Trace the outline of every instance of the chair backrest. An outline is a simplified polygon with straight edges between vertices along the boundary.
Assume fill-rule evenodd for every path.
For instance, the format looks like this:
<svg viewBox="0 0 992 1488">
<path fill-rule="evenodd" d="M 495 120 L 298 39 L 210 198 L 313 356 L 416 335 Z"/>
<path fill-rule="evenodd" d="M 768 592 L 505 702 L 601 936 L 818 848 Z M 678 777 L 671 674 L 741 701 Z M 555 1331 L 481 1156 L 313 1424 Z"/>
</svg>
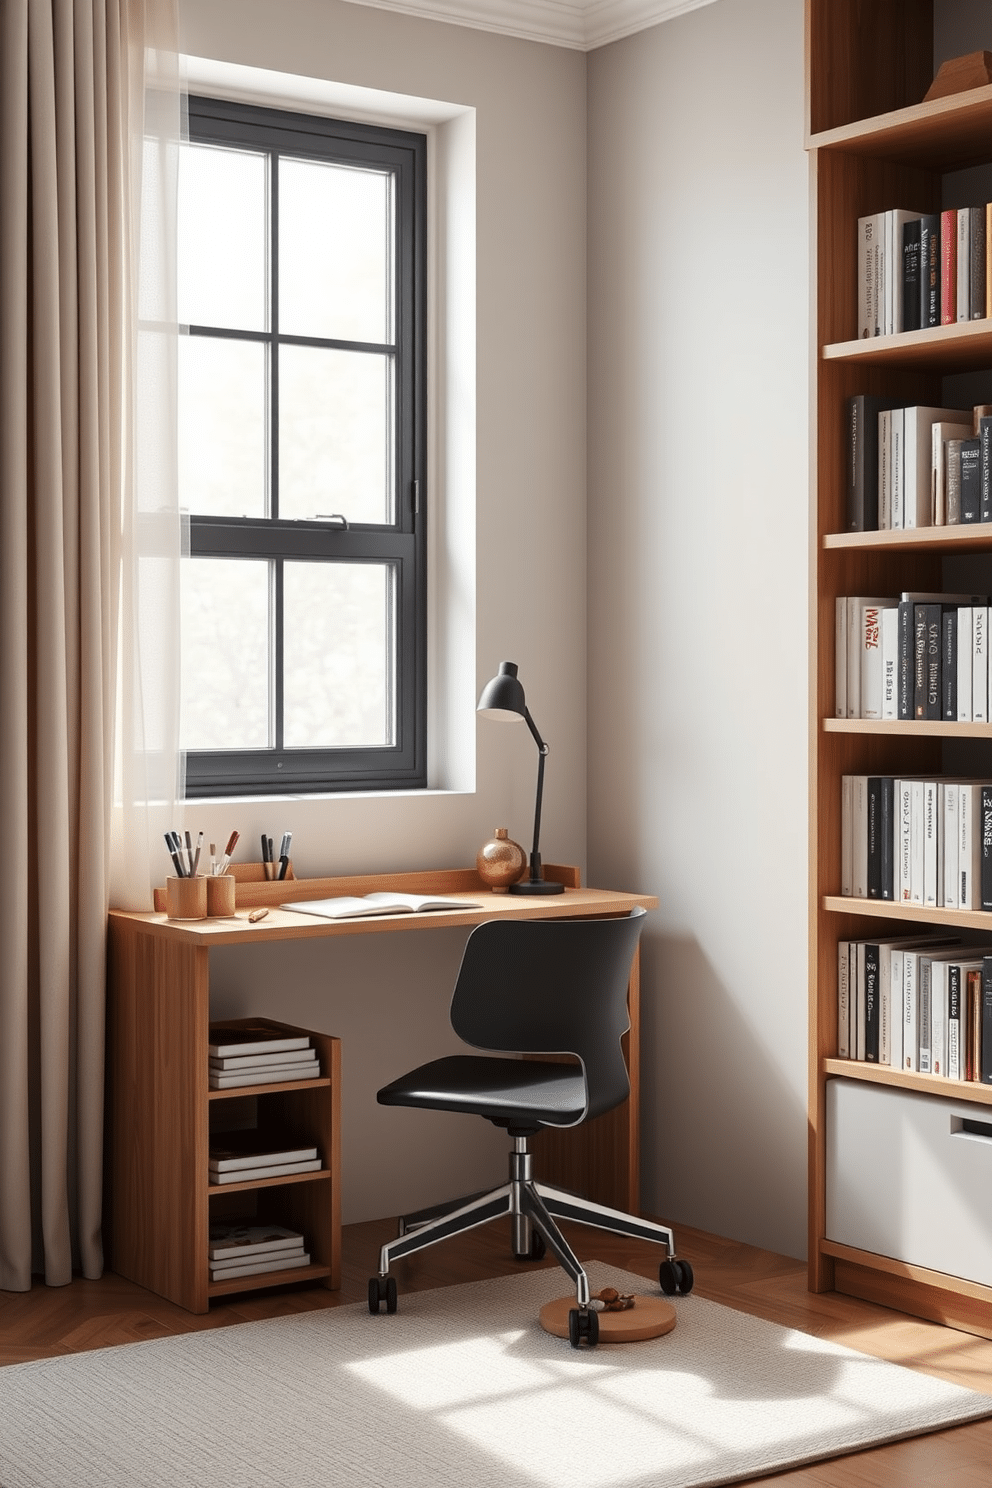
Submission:
<svg viewBox="0 0 992 1488">
<path fill-rule="evenodd" d="M 619 1105 L 629 1094 L 629 1081 L 620 1041 L 629 1026 L 626 996 L 631 968 L 646 912 L 637 907 L 626 917 L 596 920 L 491 921 L 476 927 L 468 938 L 452 1000 L 450 1017 L 454 1030 L 467 1044 L 490 1051 L 569 1054 L 580 1059 L 585 1077 L 587 1104 L 583 1121 Z"/>
</svg>

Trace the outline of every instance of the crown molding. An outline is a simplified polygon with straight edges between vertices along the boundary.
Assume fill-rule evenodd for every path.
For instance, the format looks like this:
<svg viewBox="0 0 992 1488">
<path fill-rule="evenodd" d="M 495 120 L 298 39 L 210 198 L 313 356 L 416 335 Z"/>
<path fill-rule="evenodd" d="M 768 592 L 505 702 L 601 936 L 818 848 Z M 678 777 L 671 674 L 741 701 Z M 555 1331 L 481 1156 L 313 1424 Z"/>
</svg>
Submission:
<svg viewBox="0 0 992 1488">
<path fill-rule="evenodd" d="M 353 3 L 529 40 L 585 51 L 593 49 L 714 2 L 710 0 L 348 0 Z"/>
</svg>

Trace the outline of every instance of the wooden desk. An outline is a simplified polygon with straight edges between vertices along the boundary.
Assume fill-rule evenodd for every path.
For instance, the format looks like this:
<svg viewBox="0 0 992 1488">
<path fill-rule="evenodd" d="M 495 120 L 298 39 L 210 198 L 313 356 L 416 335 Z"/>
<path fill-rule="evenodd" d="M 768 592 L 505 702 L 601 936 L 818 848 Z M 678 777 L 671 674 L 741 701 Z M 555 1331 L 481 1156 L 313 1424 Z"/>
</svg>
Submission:
<svg viewBox="0 0 992 1488">
<path fill-rule="evenodd" d="M 654 896 L 580 888 L 578 869 L 546 864 L 545 875 L 567 885 L 562 896 L 531 898 L 490 893 L 472 870 L 238 883 L 235 918 L 177 922 L 161 914 L 111 910 L 109 931 L 108 1020 L 108 1239 L 113 1270 L 194 1312 L 206 1312 L 211 1296 L 309 1278 L 335 1289 L 340 1285 L 340 1042 L 334 1037 L 312 1034 L 321 1059 L 321 1079 L 226 1092 L 208 1089 L 209 950 L 218 946 L 473 926 L 497 918 L 530 919 L 608 917 L 658 905 Z M 231 1197 L 208 1184 L 208 1143 L 211 1108 L 217 1101 L 258 1100 L 284 1124 L 316 1133 L 326 1162 L 322 1174 L 271 1180 L 249 1187 L 262 1219 L 305 1229 L 314 1263 L 307 1269 L 210 1283 L 207 1253 L 209 1219 L 230 1211 Z M 537 1172 L 548 1180 L 634 1213 L 639 1207 L 639 966 L 635 959 L 629 991 L 631 1029 L 625 1040 L 632 1094 L 624 1105 L 571 1131 L 541 1133 L 534 1145 Z M 383 889 L 463 897 L 483 904 L 461 910 L 331 921 L 275 908 L 279 903 L 349 894 L 361 895 Z M 246 921 L 247 909 L 268 904 L 268 917 L 253 926 Z"/>
</svg>

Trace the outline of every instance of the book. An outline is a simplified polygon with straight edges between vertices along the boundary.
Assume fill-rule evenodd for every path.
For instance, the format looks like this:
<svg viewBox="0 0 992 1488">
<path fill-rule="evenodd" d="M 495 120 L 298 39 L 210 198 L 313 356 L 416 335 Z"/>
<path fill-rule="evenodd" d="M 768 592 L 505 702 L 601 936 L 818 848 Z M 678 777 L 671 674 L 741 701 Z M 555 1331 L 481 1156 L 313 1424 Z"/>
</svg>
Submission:
<svg viewBox="0 0 992 1488">
<path fill-rule="evenodd" d="M 892 441 L 892 407 L 886 403 L 878 413 L 878 462 L 877 491 L 878 503 L 878 526 L 880 530 L 889 530 L 893 527 L 892 506 L 891 459 Z"/>
<path fill-rule="evenodd" d="M 969 424 L 938 419 L 931 427 L 931 457 L 933 500 L 933 525 L 957 525 L 960 521 L 960 461 L 958 460 L 955 477 L 956 485 L 952 491 L 949 487 L 948 441 L 953 439 L 971 438 L 972 430 Z"/>
<path fill-rule="evenodd" d="M 986 318 L 986 206 L 974 206 L 969 209 L 970 229 L 970 274 L 969 319 Z"/>
<path fill-rule="evenodd" d="M 974 782 L 964 782 L 960 786 L 958 829 L 959 833 L 958 844 L 959 907 L 963 910 L 977 909 L 979 905 L 981 870 L 981 785 Z"/>
<path fill-rule="evenodd" d="M 956 285 L 956 321 L 964 321 L 970 319 L 971 260 L 971 237 L 970 208 L 965 207 L 957 209 L 957 262 Z"/>
<path fill-rule="evenodd" d="M 838 941 L 838 1057 L 848 1058 L 850 1053 L 850 941 Z"/>
<path fill-rule="evenodd" d="M 992 785 L 982 785 L 981 790 L 981 857 L 980 880 L 980 906 L 983 911 L 992 911 Z"/>
<path fill-rule="evenodd" d="M 866 1062 L 879 1063 L 880 1029 L 879 961 L 879 946 L 877 942 L 866 942 L 864 948 L 864 1020 L 865 1024 L 863 1057 Z"/>
<path fill-rule="evenodd" d="M 311 1064 L 270 1067 L 253 1071 L 238 1071 L 220 1072 L 210 1071 L 209 1082 L 211 1089 L 230 1089 L 240 1086 L 256 1085 L 315 1079 L 320 1077 L 320 1064 L 315 1059 Z"/>
<path fill-rule="evenodd" d="M 209 1060 L 210 1067 L 219 1071 L 226 1070 L 265 1068 L 275 1066 L 309 1063 L 315 1057 L 308 1038 L 306 1047 L 296 1050 L 281 1050 L 276 1052 L 247 1054 L 232 1056 L 226 1055 L 220 1056 L 210 1055 Z"/>
<path fill-rule="evenodd" d="M 961 520 L 963 524 L 981 522 L 981 479 L 980 438 L 970 438 L 959 441 L 950 441 L 951 446 L 959 443 L 960 453 L 960 492 Z"/>
<path fill-rule="evenodd" d="M 282 909 L 311 914 L 324 918 L 333 919 L 406 913 L 420 913 L 483 908 L 480 902 L 463 899 L 435 897 L 384 891 L 360 897 L 350 896 L 339 896 L 321 900 L 301 901 L 281 905 Z"/>
<path fill-rule="evenodd" d="M 967 993 L 965 1011 L 966 1020 L 965 1079 L 974 1082 L 981 1081 L 983 1008 L 983 973 L 979 970 L 968 970 L 965 980 Z"/>
<path fill-rule="evenodd" d="M 854 777 L 845 774 L 841 781 L 841 896 L 853 896 L 853 811 Z"/>
<path fill-rule="evenodd" d="M 918 217 L 904 222 L 902 229 L 902 319 L 899 329 L 906 331 L 918 330 L 921 324 L 921 280 L 922 218 Z"/>
<path fill-rule="evenodd" d="M 957 1080 L 962 1078 L 962 1062 L 961 1058 L 962 1042 L 962 965 L 958 962 L 953 962 L 947 965 L 947 1039 L 946 1070 L 947 1078 Z"/>
<path fill-rule="evenodd" d="M 921 273 L 921 299 L 920 328 L 928 328 L 940 325 L 940 214 L 926 214 L 921 217 L 921 247 L 920 251 Z"/>
<path fill-rule="evenodd" d="M 915 223 L 919 232 L 920 212 L 903 209 L 891 209 L 884 214 L 883 237 L 883 314 L 883 334 L 901 333 L 904 328 L 904 231 L 907 225 Z"/>
<path fill-rule="evenodd" d="M 957 212 L 954 208 L 941 211 L 941 280 L 940 284 L 941 324 L 953 324 L 957 317 Z"/>
<path fill-rule="evenodd" d="M 904 448 L 905 410 L 902 406 L 893 408 L 888 412 L 889 424 L 889 477 L 891 508 L 890 526 L 894 529 L 901 529 L 905 527 L 905 469 Z"/>
<path fill-rule="evenodd" d="M 958 609 L 949 607 L 943 612 L 942 620 L 941 675 L 941 715 L 944 720 L 957 721 L 958 713 L 957 691 L 958 679 L 957 656 L 957 643 Z"/>
<path fill-rule="evenodd" d="M 879 526 L 879 468 L 878 464 L 879 412 L 891 406 L 892 400 L 869 394 L 859 394 L 847 400 L 847 531 L 877 530 Z"/>
<path fill-rule="evenodd" d="M 307 1252 L 290 1258 L 277 1260 L 263 1259 L 256 1262 L 222 1269 L 218 1274 L 211 1265 L 211 1279 L 217 1281 L 234 1279 L 242 1277 L 305 1267 L 310 1266 L 310 1257 Z"/>
<path fill-rule="evenodd" d="M 894 847 L 895 843 L 895 780 L 891 777 L 881 777 L 880 782 L 881 789 L 880 830 L 881 841 L 880 850 L 880 889 L 879 898 L 893 902 L 895 895 L 894 869 L 895 865 Z"/>
<path fill-rule="evenodd" d="M 304 1247 L 303 1233 L 282 1226 L 259 1224 L 246 1220 L 211 1223 L 209 1231 L 208 1258 L 217 1260 L 239 1258 L 244 1259 L 257 1254 L 284 1249 L 296 1249 Z"/>
<path fill-rule="evenodd" d="M 847 698 L 848 692 L 847 675 L 848 653 L 847 618 L 848 609 L 846 596 L 838 596 L 835 601 L 835 715 L 839 718 L 847 718 Z"/>
<path fill-rule="evenodd" d="M 992 1084 L 992 957 L 983 957 L 981 979 L 982 994 L 981 1033 L 981 1047 L 977 1062 L 981 1082 Z"/>
<path fill-rule="evenodd" d="M 860 775 L 852 777 L 852 823 L 853 845 L 852 893 L 854 897 L 866 898 L 868 891 L 867 877 L 868 869 L 868 777 Z"/>
<path fill-rule="evenodd" d="M 958 606 L 957 646 L 957 720 L 972 722 L 973 652 L 972 617 L 972 606 Z"/>
<path fill-rule="evenodd" d="M 279 1250 L 260 1251 L 249 1256 L 243 1256 L 220 1260 L 211 1260 L 210 1265 L 211 1279 L 222 1279 L 226 1275 L 231 1275 L 234 1268 L 246 1265 L 270 1265 L 274 1262 L 285 1262 L 284 1270 L 293 1265 L 304 1264 L 303 1258 L 306 1252 L 301 1241 L 290 1248 Z"/>
<path fill-rule="evenodd" d="M 234 1056 L 293 1051 L 310 1048 L 310 1037 L 306 1035 L 284 1035 L 274 1034 L 270 1025 L 262 1019 L 255 1022 L 245 1020 L 239 1028 L 231 1029 L 214 1026 L 210 1028 L 209 1035 L 208 1054 L 215 1056 Z"/>
<path fill-rule="evenodd" d="M 992 522 L 992 418 L 985 416 L 978 419 L 978 433 L 980 453 L 980 522 Z"/>
<path fill-rule="evenodd" d="M 882 719 L 896 719 L 898 715 L 898 701 L 899 615 L 898 606 L 886 606 L 881 610 L 882 625 Z"/>
<path fill-rule="evenodd" d="M 860 717 L 867 719 L 882 719 L 883 702 L 882 616 L 885 608 L 896 608 L 896 601 L 890 601 L 885 605 L 869 602 L 859 605 L 861 643 L 860 664 L 861 670 L 860 693 Z"/>
<path fill-rule="evenodd" d="M 880 214 L 868 214 L 858 220 L 858 338 L 873 337 L 881 334 L 878 297 L 880 250 Z"/>
<path fill-rule="evenodd" d="M 946 781 L 941 784 L 944 849 L 944 884 L 943 903 L 945 908 L 956 909 L 960 907 L 959 842 L 958 818 L 960 797 L 959 783 Z"/>
<path fill-rule="evenodd" d="M 988 722 L 988 629 L 989 613 L 988 606 L 976 604 L 972 606 L 972 679 L 971 714 L 973 722 Z"/>
<path fill-rule="evenodd" d="M 937 781 L 923 781 L 923 904 L 928 907 L 937 907 L 943 900 L 943 887 L 940 874 L 939 788 Z"/>
<path fill-rule="evenodd" d="M 867 898 L 881 898 L 882 826 L 882 781 L 880 777 L 868 777 L 866 798 L 867 804 Z"/>
<path fill-rule="evenodd" d="M 223 1133 L 211 1137 L 209 1147 L 209 1165 L 213 1171 L 234 1171 L 278 1163 L 288 1163 L 312 1160 L 318 1156 L 317 1147 L 311 1143 L 296 1144 L 273 1140 L 254 1128 Z"/>
<path fill-rule="evenodd" d="M 311 1160 L 281 1164 L 263 1165 L 255 1168 L 230 1171 L 220 1171 L 209 1165 L 209 1177 L 212 1185 L 221 1185 L 262 1181 L 273 1178 L 319 1171 L 321 1167 L 321 1158 Z"/>
</svg>

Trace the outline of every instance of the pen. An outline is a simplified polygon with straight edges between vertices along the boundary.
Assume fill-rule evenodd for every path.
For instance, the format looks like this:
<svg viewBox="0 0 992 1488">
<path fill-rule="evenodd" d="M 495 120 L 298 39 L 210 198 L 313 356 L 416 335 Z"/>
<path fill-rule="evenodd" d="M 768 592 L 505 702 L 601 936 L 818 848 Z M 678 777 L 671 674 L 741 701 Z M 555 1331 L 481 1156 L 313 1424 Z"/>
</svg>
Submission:
<svg viewBox="0 0 992 1488">
<path fill-rule="evenodd" d="M 210 859 L 210 871 L 212 876 L 216 876 L 217 872 L 216 849 L 215 844 L 211 842 L 209 845 Z"/>
<path fill-rule="evenodd" d="M 164 834 L 166 846 L 174 864 L 177 876 L 184 877 L 185 875 L 181 859 L 176 849 L 176 845 L 174 839 L 174 835 L 171 831 Z"/>
<path fill-rule="evenodd" d="M 201 830 L 198 835 L 191 871 L 191 877 L 197 876 L 198 865 L 201 853 L 204 836 L 204 832 Z"/>
<path fill-rule="evenodd" d="M 232 832 L 225 849 L 225 853 L 218 870 L 219 875 L 223 875 L 226 871 L 232 854 L 239 839 L 239 832 Z"/>
<path fill-rule="evenodd" d="M 193 853 L 191 833 L 187 829 L 185 832 L 185 845 L 186 853 L 189 865 L 189 876 L 193 876 Z"/>
<path fill-rule="evenodd" d="M 264 863 L 269 861 L 268 844 L 268 839 L 263 833 L 260 840 L 261 842 L 261 852 L 263 864 Z"/>
<path fill-rule="evenodd" d="M 292 839 L 292 833 L 288 832 L 283 835 L 280 847 L 280 854 L 279 861 L 280 865 L 277 877 L 281 880 L 285 879 L 286 873 L 288 869 L 290 851 Z"/>
</svg>

